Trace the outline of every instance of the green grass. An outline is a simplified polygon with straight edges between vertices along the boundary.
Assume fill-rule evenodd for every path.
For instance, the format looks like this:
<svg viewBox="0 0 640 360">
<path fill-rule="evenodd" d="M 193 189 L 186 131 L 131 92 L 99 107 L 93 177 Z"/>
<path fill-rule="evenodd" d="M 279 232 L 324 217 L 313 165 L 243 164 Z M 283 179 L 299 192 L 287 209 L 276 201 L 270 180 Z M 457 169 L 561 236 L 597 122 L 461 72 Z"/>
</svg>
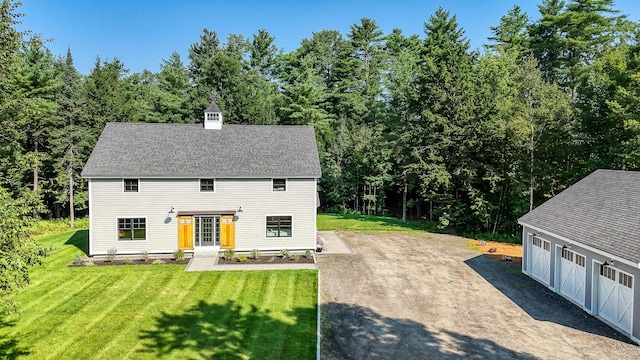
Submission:
<svg viewBox="0 0 640 360">
<path fill-rule="evenodd" d="M 41 239 L 42 243 L 56 248 L 44 265 L 32 268 L 32 284 L 17 296 L 22 314 L 0 317 L 0 358 L 75 359 L 153 359 L 157 358 L 176 359 L 273 359 L 277 358 L 310 359 L 315 357 L 317 287 L 317 272 L 312 270 L 285 271 L 184 272 L 184 265 L 91 267 L 71 268 L 66 266 L 76 254 L 86 251 L 87 230 L 52 235 Z"/>
<path fill-rule="evenodd" d="M 375 232 L 380 231 L 407 231 L 415 233 L 423 232 L 440 233 L 449 233 L 448 229 L 441 229 L 436 222 L 421 220 L 410 220 L 405 223 L 400 219 L 389 217 L 352 214 L 317 214 L 317 229 L 322 231 L 326 230 Z M 463 232 L 458 235 L 474 239 L 508 243 L 521 244 L 521 237 L 517 235 L 467 232 Z"/>
<path fill-rule="evenodd" d="M 333 230 L 342 231 L 346 230 L 369 231 L 373 232 L 378 231 L 402 231 L 421 232 L 425 231 L 434 232 L 442 232 L 438 228 L 436 223 L 422 220 L 411 220 L 404 223 L 400 219 L 389 217 L 367 215 L 349 214 L 319 214 L 317 217 L 317 230 Z"/>
<path fill-rule="evenodd" d="M 482 233 L 475 232 L 477 233 L 462 233 L 459 235 L 466 237 L 478 240 L 492 241 L 496 242 L 518 244 L 522 244 L 522 239 L 521 235 L 517 234 L 514 235 L 510 234 L 503 234 L 497 233 L 495 234 L 486 232 Z"/>
</svg>

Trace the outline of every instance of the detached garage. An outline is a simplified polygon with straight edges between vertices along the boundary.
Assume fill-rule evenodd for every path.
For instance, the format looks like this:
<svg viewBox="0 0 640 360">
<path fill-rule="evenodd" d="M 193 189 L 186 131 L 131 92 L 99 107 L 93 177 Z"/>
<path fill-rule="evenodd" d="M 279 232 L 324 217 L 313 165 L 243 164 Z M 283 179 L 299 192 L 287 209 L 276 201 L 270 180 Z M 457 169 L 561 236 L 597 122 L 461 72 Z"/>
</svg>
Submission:
<svg viewBox="0 0 640 360">
<path fill-rule="evenodd" d="M 588 176 L 517 220 L 523 227 L 523 272 L 630 337 L 635 343 L 640 343 L 640 287 L 636 283 L 640 277 L 640 172 L 605 170 L 598 170 Z"/>
</svg>

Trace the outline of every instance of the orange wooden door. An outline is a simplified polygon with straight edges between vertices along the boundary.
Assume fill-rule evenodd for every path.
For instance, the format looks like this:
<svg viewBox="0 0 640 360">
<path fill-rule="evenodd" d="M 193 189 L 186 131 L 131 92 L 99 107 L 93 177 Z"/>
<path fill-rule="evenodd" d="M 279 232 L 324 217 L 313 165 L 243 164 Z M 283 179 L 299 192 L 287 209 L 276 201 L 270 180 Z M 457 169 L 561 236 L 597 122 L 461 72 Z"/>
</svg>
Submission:
<svg viewBox="0 0 640 360">
<path fill-rule="evenodd" d="M 235 223 L 233 220 L 234 217 L 231 215 L 222 215 L 220 223 L 221 228 L 220 235 L 221 239 L 220 240 L 220 248 L 235 248 Z"/>
<path fill-rule="evenodd" d="M 193 250 L 193 216 L 179 216 L 178 221 L 178 249 L 187 250 Z"/>
</svg>

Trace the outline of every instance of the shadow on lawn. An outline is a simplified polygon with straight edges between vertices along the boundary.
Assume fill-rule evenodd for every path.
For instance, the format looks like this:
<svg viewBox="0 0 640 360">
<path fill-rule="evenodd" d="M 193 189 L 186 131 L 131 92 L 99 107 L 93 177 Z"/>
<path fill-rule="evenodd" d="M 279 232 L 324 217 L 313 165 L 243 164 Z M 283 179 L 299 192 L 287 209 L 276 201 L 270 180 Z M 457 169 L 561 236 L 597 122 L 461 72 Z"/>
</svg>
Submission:
<svg viewBox="0 0 640 360">
<path fill-rule="evenodd" d="M 582 310 L 572 303 L 521 272 L 521 267 L 514 264 L 498 262 L 485 254 L 464 261 L 466 264 L 507 297 L 534 319 L 540 321 L 547 321 L 582 331 L 633 344 L 628 338 L 613 329 L 598 319 Z"/>
<path fill-rule="evenodd" d="M 4 337 L 0 337 L 0 358 L 5 359 L 15 359 L 19 357 L 29 355 L 30 352 L 26 349 L 19 345 L 19 341 L 13 338 L 9 338 L 2 336 Z M 15 326 L 14 322 L 6 322 L 0 318 L 0 329 L 4 332 L 7 328 Z"/>
<path fill-rule="evenodd" d="M 224 304 L 212 304 L 201 301 L 181 314 L 172 314 L 164 312 L 158 316 L 153 330 L 143 330 L 140 339 L 144 348 L 141 352 L 154 353 L 159 357 L 185 357 L 185 352 L 194 352 L 205 358 L 226 359 L 261 358 L 279 358 L 298 359 L 313 358 L 315 354 L 316 309 L 299 308 L 286 316 L 295 318 L 293 323 L 287 323 L 275 318 L 267 311 L 260 310 L 254 306 L 249 309 L 245 309 L 231 301 Z"/>
<path fill-rule="evenodd" d="M 321 348 L 323 355 L 329 358 L 368 359 L 461 359 L 473 358 L 482 359 L 488 358 L 495 359 L 536 359 L 533 355 L 512 350 L 504 347 L 488 339 L 470 337 L 456 332 L 445 330 L 430 330 L 422 324 L 411 320 L 386 317 L 369 308 L 349 304 L 334 302 L 330 302 L 322 306 L 322 322 L 323 326 Z"/>
<path fill-rule="evenodd" d="M 88 230 L 77 230 L 65 243 L 65 245 L 73 245 L 85 254 L 88 254 Z"/>
</svg>

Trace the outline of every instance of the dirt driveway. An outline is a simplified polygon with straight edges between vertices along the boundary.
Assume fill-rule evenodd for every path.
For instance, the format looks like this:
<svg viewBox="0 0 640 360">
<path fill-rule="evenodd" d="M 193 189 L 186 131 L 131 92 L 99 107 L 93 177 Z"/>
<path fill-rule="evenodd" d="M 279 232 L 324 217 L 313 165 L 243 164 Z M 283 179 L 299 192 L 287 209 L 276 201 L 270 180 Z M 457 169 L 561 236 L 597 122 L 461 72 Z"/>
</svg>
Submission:
<svg viewBox="0 0 640 360">
<path fill-rule="evenodd" d="M 519 266 L 494 260 L 466 247 L 466 239 L 444 235 L 415 235 L 391 233 L 373 234 L 346 232 L 339 235 L 352 250 L 354 254 L 317 256 L 321 276 L 322 316 L 322 359 L 451 359 L 467 358 L 530 359 L 640 359 L 640 347 L 629 342 L 620 334 L 520 272 Z"/>
</svg>

